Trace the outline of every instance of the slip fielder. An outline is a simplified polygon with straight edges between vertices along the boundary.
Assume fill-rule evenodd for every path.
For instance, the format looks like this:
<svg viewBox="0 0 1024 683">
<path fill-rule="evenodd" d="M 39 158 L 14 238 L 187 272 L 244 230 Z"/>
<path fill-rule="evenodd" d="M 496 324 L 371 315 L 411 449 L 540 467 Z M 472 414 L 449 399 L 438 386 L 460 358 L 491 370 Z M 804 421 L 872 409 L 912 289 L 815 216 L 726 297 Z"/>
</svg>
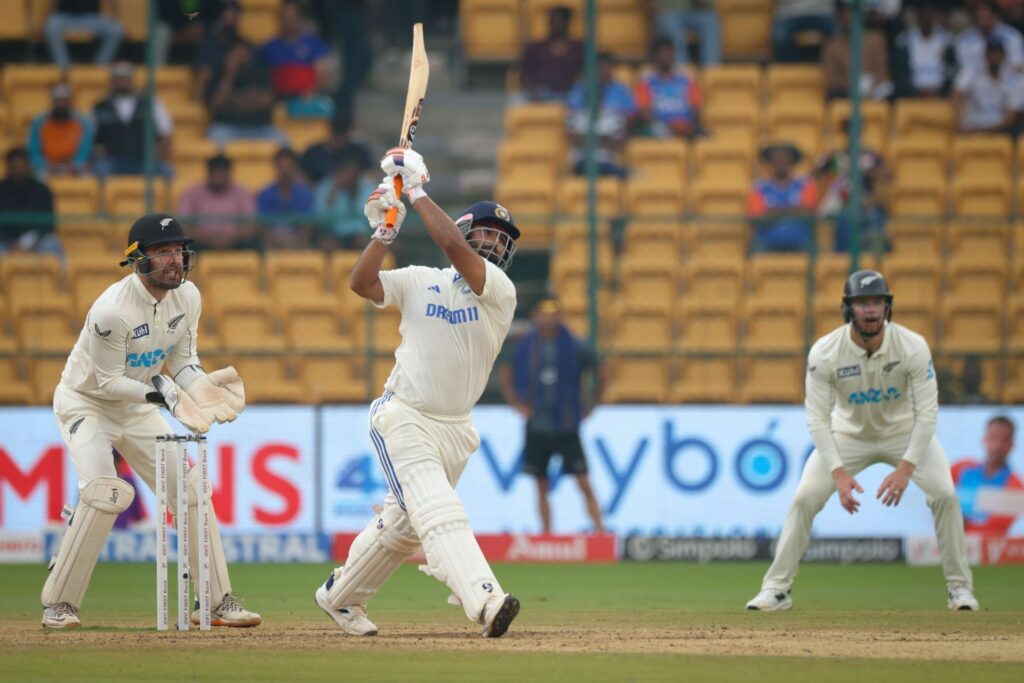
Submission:
<svg viewBox="0 0 1024 683">
<path fill-rule="evenodd" d="M 485 637 L 503 636 L 520 609 L 519 600 L 503 590 L 479 548 L 462 505 L 454 489 L 471 453 L 478 448 L 480 440 L 469 414 L 482 393 L 513 318 L 517 291 L 505 272 L 514 254 L 519 231 L 507 209 L 492 202 L 477 202 L 454 223 L 421 189 L 430 178 L 421 156 L 410 149 L 390 149 L 380 163 L 388 178 L 371 196 L 364 210 L 375 233 L 349 277 L 352 290 L 380 307 L 393 305 L 401 307 L 401 343 L 395 354 L 396 363 L 370 413 L 370 436 L 390 488 L 381 511 L 355 539 L 343 566 L 335 569 L 315 593 L 315 601 L 348 635 L 375 635 L 378 629 L 366 616 L 366 604 L 399 566 L 422 546 L 427 559 L 426 571 L 453 590 L 449 602 L 461 604 L 467 617 L 480 626 Z M 402 175 L 405 192 L 433 240 L 451 261 L 452 267 L 442 269 L 414 266 L 388 271 L 379 270 L 405 216 L 405 207 L 395 195 L 392 178 Z M 399 212 L 393 228 L 386 228 L 385 213 L 394 206 Z"/>
<path fill-rule="evenodd" d="M 747 605 L 748 610 L 776 611 L 792 607 L 791 587 L 810 536 L 813 519 L 835 490 L 844 509 L 854 515 L 860 504 L 852 492 L 864 492 L 854 477 L 862 470 L 875 463 L 886 463 L 896 469 L 884 479 L 875 496 L 886 506 L 897 506 L 911 479 L 921 488 L 932 511 L 947 585 L 947 606 L 955 610 L 978 610 L 978 603 L 972 592 L 972 575 L 967 562 L 963 521 L 947 458 L 934 434 L 938 407 L 937 385 L 930 350 L 923 337 L 891 321 L 893 296 L 882 274 L 864 269 L 851 275 L 845 285 L 841 308 L 846 324 L 819 339 L 809 352 L 806 379 L 806 406 L 809 429 L 815 447 L 806 464 L 776 548 L 774 560 L 763 580 L 762 589 Z"/>
</svg>

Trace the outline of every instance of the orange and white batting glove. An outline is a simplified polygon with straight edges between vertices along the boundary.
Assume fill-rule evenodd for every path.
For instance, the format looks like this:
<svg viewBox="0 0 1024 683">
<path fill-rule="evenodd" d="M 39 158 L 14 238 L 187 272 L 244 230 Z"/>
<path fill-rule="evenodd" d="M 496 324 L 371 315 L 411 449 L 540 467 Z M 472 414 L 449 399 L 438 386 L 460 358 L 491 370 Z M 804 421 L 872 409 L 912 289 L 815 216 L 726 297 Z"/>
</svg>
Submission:
<svg viewBox="0 0 1024 683">
<path fill-rule="evenodd" d="M 403 202 L 396 196 L 393 183 L 388 180 L 381 183 L 368 199 L 364 207 L 364 213 L 373 232 L 371 239 L 377 240 L 386 245 L 390 245 L 398 235 L 402 223 L 406 215 L 407 210 Z M 396 208 L 398 212 L 394 227 L 388 228 L 386 224 L 386 212 L 392 208 Z"/>
<path fill-rule="evenodd" d="M 396 175 L 402 175 L 404 193 L 413 201 L 426 194 L 422 189 L 422 185 L 430 181 L 429 172 L 421 155 L 412 149 L 397 147 L 388 150 L 381 160 L 381 167 L 387 177 L 392 179 Z"/>
</svg>

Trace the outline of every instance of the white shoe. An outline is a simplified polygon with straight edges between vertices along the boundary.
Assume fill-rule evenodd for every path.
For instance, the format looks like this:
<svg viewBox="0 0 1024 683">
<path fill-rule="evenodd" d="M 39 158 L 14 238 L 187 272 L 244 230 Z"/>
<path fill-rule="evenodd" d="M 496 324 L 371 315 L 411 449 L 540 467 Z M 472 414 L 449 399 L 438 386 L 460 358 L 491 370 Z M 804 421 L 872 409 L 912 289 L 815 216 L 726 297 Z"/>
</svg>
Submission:
<svg viewBox="0 0 1024 683">
<path fill-rule="evenodd" d="M 368 619 L 364 606 L 354 605 L 341 608 L 334 608 L 331 604 L 326 587 L 322 584 L 315 593 L 316 604 L 333 619 L 343 632 L 350 635 L 361 636 L 373 636 L 378 634 L 378 628 Z"/>
<path fill-rule="evenodd" d="M 974 611 L 979 610 L 980 606 L 977 600 L 973 595 L 970 589 L 961 586 L 949 589 L 948 594 L 948 607 L 950 610 L 965 611 Z"/>
<path fill-rule="evenodd" d="M 240 599 L 230 594 L 226 594 L 219 605 L 211 611 L 211 626 L 252 627 L 262 624 L 262 620 L 259 614 L 246 609 L 242 605 Z M 201 621 L 198 607 L 191 613 L 191 621 L 193 625 L 200 625 Z"/>
<path fill-rule="evenodd" d="M 776 611 L 787 610 L 792 607 L 791 590 L 763 589 L 751 600 L 746 605 L 746 609 L 756 611 Z"/>
<path fill-rule="evenodd" d="M 78 609 L 65 602 L 49 607 L 44 608 L 41 624 L 45 628 L 53 628 L 57 629 L 70 628 L 77 628 L 81 626 L 81 622 L 77 616 Z"/>
<path fill-rule="evenodd" d="M 513 594 L 506 594 L 501 602 L 493 601 L 484 607 L 485 625 L 482 633 L 483 637 L 497 638 L 505 634 L 509 627 L 520 611 L 520 602 Z M 494 612 L 488 616 L 488 611 Z"/>
</svg>

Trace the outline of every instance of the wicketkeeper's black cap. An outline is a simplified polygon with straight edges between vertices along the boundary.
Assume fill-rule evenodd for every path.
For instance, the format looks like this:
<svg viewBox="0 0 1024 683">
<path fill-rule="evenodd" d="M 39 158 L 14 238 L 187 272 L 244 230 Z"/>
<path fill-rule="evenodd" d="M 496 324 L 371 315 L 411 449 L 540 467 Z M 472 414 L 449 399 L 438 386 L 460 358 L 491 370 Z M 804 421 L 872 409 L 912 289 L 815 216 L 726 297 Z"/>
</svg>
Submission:
<svg viewBox="0 0 1024 683">
<path fill-rule="evenodd" d="M 127 247 L 124 253 L 127 260 L 120 265 L 127 265 L 132 258 L 139 258 L 149 248 L 163 244 L 176 243 L 190 244 L 193 240 L 186 236 L 180 224 L 173 216 L 163 213 L 146 214 L 136 220 L 130 228 Z"/>
</svg>

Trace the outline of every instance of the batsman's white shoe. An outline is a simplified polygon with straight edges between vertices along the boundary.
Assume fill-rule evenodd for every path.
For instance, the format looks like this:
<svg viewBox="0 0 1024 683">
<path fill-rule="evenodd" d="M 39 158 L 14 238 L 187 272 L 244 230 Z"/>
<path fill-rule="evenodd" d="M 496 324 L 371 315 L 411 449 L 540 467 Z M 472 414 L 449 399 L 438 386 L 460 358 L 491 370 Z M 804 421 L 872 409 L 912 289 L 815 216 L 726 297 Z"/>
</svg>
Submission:
<svg viewBox="0 0 1024 683">
<path fill-rule="evenodd" d="M 979 610 L 980 606 L 977 600 L 973 595 L 970 589 L 963 587 L 955 587 L 948 590 L 948 607 L 950 610 L 965 611 L 974 611 Z"/>
<path fill-rule="evenodd" d="M 331 604 L 326 587 L 322 584 L 315 593 L 316 604 L 333 619 L 343 632 L 350 635 L 361 636 L 373 636 L 378 634 L 378 628 L 367 618 L 365 607 L 356 605 L 340 608 L 334 608 Z"/>
<path fill-rule="evenodd" d="M 239 598 L 230 594 L 226 594 L 218 607 L 211 611 L 211 626 L 252 627 L 262 624 L 262 620 L 260 615 L 243 607 Z M 197 605 L 191 616 L 191 623 L 198 626 L 201 622 L 200 613 Z"/>
<path fill-rule="evenodd" d="M 746 605 L 746 609 L 754 611 L 778 611 L 787 610 L 792 607 L 791 590 L 784 591 L 775 589 L 763 589 L 752 599 Z"/>
<path fill-rule="evenodd" d="M 77 615 L 78 610 L 65 601 L 51 607 L 44 608 L 41 624 L 45 628 L 52 628 L 56 629 L 71 628 L 77 628 L 82 625 Z"/>
<path fill-rule="evenodd" d="M 483 637 L 497 638 L 505 634 L 509 627 L 520 611 L 520 602 L 513 594 L 506 594 L 502 601 L 493 601 L 484 608 L 485 626 L 482 633 Z"/>
</svg>

